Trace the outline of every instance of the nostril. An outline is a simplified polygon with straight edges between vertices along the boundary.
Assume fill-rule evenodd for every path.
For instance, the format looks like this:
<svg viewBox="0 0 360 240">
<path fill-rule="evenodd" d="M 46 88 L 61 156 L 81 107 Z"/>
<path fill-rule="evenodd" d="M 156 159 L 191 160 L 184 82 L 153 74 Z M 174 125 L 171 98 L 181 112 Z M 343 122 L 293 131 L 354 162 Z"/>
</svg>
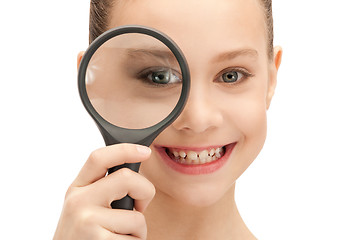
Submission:
<svg viewBox="0 0 360 240">
<path fill-rule="evenodd" d="M 209 92 L 204 89 L 199 87 L 204 90 L 197 90 L 195 95 L 192 91 L 183 111 L 178 118 L 174 121 L 173 125 L 177 130 L 181 130 L 187 132 L 200 133 L 218 127 L 222 124 L 223 120 L 221 105 L 215 103 L 216 99 L 209 99 Z"/>
<path fill-rule="evenodd" d="M 223 119 L 221 115 L 216 116 L 216 114 L 203 114 L 195 113 L 193 114 L 185 113 L 182 115 L 180 115 L 180 117 L 174 121 L 172 125 L 176 130 L 181 131 L 187 132 L 200 133 L 208 131 L 216 128 L 221 126 Z"/>
</svg>

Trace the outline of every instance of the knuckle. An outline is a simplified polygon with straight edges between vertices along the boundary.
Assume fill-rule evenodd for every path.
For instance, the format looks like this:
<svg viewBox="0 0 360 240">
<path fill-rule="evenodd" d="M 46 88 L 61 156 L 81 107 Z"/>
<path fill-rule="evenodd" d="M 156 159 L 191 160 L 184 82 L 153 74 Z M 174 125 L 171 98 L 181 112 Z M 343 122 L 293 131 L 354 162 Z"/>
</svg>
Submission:
<svg viewBox="0 0 360 240">
<path fill-rule="evenodd" d="M 72 192 L 73 194 L 74 188 L 75 187 L 70 186 L 67 190 L 65 194 L 65 201 L 70 195 L 71 197 Z"/>
<path fill-rule="evenodd" d="M 93 150 L 95 151 L 91 152 L 88 158 L 88 162 L 91 164 L 96 164 L 100 161 L 101 157 L 102 154 L 101 154 L 99 149 L 96 149 L 98 150 Z"/>
<path fill-rule="evenodd" d="M 79 190 L 75 190 L 75 189 L 70 187 L 68 191 L 67 192 L 65 199 L 64 206 L 67 211 L 71 213 L 76 212 L 84 205 L 84 199 L 85 199 L 82 195 Z"/>
<path fill-rule="evenodd" d="M 78 191 L 74 191 L 66 198 L 63 211 L 67 218 L 72 219 L 75 228 L 85 232 L 92 227 L 96 225 L 95 219 L 95 212 L 93 211 L 91 206 L 85 202 L 84 201 L 84 196 Z"/>
<path fill-rule="evenodd" d="M 82 236 L 87 238 L 85 239 L 99 239 L 101 238 L 97 238 L 99 232 L 95 231 L 97 224 L 95 219 L 95 213 L 91 211 L 88 209 L 84 209 L 84 210 L 78 213 L 73 221 L 74 226 L 81 235 Z"/>
<path fill-rule="evenodd" d="M 134 172 L 130 169 L 126 167 L 120 169 L 117 171 L 117 175 L 118 173 L 123 179 L 124 177 L 124 180 L 128 179 L 132 177 Z"/>
<path fill-rule="evenodd" d="M 65 199 L 64 205 L 64 209 L 65 209 L 67 213 L 73 213 L 77 210 L 79 209 L 77 208 L 81 206 L 81 203 L 80 203 L 78 198 L 72 197 L 75 195 L 71 195 Z"/>
<path fill-rule="evenodd" d="M 86 228 L 90 226 L 92 226 L 96 224 L 95 220 L 96 218 L 94 216 L 94 212 L 86 208 L 79 212 L 79 216 L 78 217 L 80 225 Z"/>
<path fill-rule="evenodd" d="M 144 194 L 146 194 L 146 198 L 153 199 L 153 197 L 154 197 L 156 193 L 156 189 L 153 183 L 151 182 L 145 177 L 141 175 L 140 176 L 143 181 L 144 185 Z"/>
</svg>

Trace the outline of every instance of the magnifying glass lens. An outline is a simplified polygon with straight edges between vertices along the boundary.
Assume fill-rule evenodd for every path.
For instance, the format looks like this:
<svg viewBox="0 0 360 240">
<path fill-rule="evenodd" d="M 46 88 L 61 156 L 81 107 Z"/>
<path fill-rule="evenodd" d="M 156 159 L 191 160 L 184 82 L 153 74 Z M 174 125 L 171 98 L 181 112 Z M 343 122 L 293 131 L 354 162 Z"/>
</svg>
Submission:
<svg viewBox="0 0 360 240">
<path fill-rule="evenodd" d="M 110 123 L 116 126 L 129 129 L 141 129 L 151 127 L 166 118 L 175 107 L 180 97 L 182 89 L 182 74 L 178 61 L 170 49 L 163 43 L 157 39 L 148 35 L 139 33 L 126 33 L 114 37 L 108 40 L 101 45 L 92 56 L 88 64 L 85 77 L 86 92 L 93 107 L 100 116 Z"/>
</svg>

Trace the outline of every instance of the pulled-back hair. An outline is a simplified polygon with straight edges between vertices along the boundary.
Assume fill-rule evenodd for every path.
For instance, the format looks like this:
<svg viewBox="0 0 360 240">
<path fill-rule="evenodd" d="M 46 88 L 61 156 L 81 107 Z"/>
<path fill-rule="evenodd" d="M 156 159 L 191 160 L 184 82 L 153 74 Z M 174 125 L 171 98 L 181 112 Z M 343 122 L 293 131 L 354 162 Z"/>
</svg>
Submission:
<svg viewBox="0 0 360 240">
<path fill-rule="evenodd" d="M 108 28 L 109 21 L 110 15 L 111 10 L 114 5 L 115 0 L 90 0 L 90 8 L 89 31 L 89 41 L 90 43 L 96 39 L 100 35 L 105 32 Z M 268 55 L 271 60 L 273 56 L 273 27 L 272 4 L 272 0 L 259 0 L 264 8 L 264 12 L 267 29 L 267 39 Z"/>
<path fill-rule="evenodd" d="M 90 0 L 90 5 L 89 26 L 89 41 L 90 43 L 96 39 L 96 38 L 107 30 L 108 30 L 108 26 L 110 14 L 110 12 L 114 4 L 114 0 Z"/>
</svg>

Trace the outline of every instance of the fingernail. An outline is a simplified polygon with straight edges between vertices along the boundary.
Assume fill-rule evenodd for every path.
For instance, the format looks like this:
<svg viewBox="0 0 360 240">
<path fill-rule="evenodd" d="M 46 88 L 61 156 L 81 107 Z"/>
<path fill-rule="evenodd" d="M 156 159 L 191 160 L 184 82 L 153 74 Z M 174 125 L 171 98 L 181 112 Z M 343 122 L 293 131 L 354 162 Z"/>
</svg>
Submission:
<svg viewBox="0 0 360 240">
<path fill-rule="evenodd" d="M 149 155 L 151 153 L 151 149 L 148 147 L 140 145 L 137 145 L 136 147 L 138 152 L 141 154 L 145 155 Z"/>
</svg>

